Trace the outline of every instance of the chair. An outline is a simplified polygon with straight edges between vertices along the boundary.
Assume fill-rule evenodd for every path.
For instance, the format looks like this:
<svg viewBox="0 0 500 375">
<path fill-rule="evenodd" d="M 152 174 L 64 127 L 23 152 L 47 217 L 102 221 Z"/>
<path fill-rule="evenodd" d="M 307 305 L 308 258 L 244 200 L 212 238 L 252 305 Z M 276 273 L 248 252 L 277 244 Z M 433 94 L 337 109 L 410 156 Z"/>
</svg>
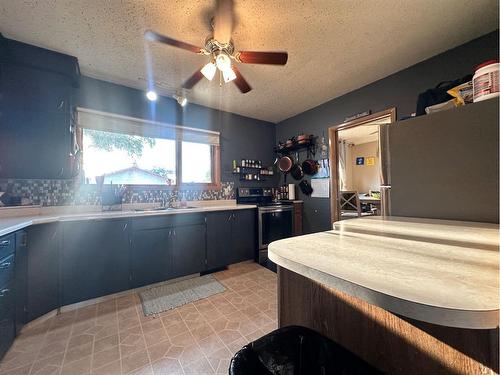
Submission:
<svg viewBox="0 0 500 375">
<path fill-rule="evenodd" d="M 350 218 L 366 216 L 370 216 L 374 215 L 374 211 L 364 212 L 362 211 L 361 204 L 359 199 L 359 195 L 357 191 L 340 191 L 339 195 L 340 211 L 340 218 Z"/>
</svg>

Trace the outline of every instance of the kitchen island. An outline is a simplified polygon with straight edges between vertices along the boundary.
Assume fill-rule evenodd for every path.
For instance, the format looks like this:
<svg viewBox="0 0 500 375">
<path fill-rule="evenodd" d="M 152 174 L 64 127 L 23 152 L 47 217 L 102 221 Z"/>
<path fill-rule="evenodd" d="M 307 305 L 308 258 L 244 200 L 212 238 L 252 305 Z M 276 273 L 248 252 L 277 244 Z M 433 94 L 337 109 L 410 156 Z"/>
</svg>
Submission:
<svg viewBox="0 0 500 375">
<path fill-rule="evenodd" d="M 269 258 L 279 265 L 279 326 L 295 324 L 309 327 L 331 338 L 385 372 L 405 374 L 416 373 L 483 373 L 498 372 L 499 264 L 498 225 L 481 223 L 394 217 L 390 218 L 373 217 L 349 220 L 335 223 L 334 230 L 274 242 L 269 247 Z"/>
</svg>

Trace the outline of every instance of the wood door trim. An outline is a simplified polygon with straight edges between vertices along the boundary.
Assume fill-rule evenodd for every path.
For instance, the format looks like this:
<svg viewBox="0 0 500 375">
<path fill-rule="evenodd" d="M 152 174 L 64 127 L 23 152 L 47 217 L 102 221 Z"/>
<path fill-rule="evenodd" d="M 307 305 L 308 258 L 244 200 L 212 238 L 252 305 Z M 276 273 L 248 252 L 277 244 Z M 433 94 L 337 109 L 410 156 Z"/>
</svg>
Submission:
<svg viewBox="0 0 500 375">
<path fill-rule="evenodd" d="M 338 165 L 339 159 L 337 147 L 338 141 L 338 131 L 343 130 L 368 123 L 388 116 L 393 124 L 396 120 L 396 108 L 393 107 L 386 110 L 379 112 L 354 120 L 330 126 L 328 129 L 329 147 L 330 153 L 329 157 L 330 177 L 330 199 L 331 221 L 332 229 L 333 227 L 333 223 L 340 219 L 338 202 L 337 198 L 339 193 L 338 184 L 339 177 L 338 172 Z M 380 156 L 382 157 L 382 152 L 380 152 Z M 380 141 L 380 133 L 379 135 L 379 143 Z"/>
</svg>

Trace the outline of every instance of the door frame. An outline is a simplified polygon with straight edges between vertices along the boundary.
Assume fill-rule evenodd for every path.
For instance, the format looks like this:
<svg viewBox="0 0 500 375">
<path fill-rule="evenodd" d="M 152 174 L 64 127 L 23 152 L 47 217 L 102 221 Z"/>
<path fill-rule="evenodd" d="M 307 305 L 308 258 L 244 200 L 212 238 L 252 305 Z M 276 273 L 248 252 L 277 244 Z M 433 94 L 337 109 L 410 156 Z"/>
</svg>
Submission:
<svg viewBox="0 0 500 375">
<path fill-rule="evenodd" d="M 332 229 L 333 227 L 333 223 L 340 219 L 340 212 L 338 202 L 339 187 L 338 186 L 339 179 L 338 168 L 339 159 L 338 150 L 338 131 L 362 125 L 382 118 L 389 117 L 392 124 L 396 121 L 396 108 L 393 107 L 386 110 L 382 111 L 360 118 L 334 125 L 328 128 L 329 147 L 330 153 L 329 157 L 330 175 L 330 204 Z M 381 132 L 379 132 L 379 137 L 378 141 L 379 145 L 380 161 L 381 166 L 384 165 L 388 166 L 388 154 L 385 152 L 383 153 L 380 147 L 383 141 L 381 138 Z M 386 200 L 388 200 L 389 196 L 385 196 Z M 384 214 L 384 208 L 382 210 Z"/>
</svg>

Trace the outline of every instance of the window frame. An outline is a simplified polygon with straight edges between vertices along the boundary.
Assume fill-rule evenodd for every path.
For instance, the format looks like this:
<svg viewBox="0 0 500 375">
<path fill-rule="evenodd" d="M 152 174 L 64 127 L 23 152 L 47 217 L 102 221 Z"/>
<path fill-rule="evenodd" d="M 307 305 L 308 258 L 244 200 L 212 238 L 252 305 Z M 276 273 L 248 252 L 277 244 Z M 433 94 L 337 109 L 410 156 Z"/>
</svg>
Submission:
<svg viewBox="0 0 500 375">
<path fill-rule="evenodd" d="M 217 189 L 221 189 L 221 170 L 220 149 L 220 145 L 210 145 L 211 153 L 211 183 L 182 183 L 182 139 L 176 137 L 175 141 L 176 145 L 176 160 L 175 165 L 176 169 L 175 173 L 176 179 L 176 183 L 171 185 L 158 185 L 124 184 L 124 186 L 133 190 L 173 190 L 182 188 L 186 188 L 194 190 Z M 81 149 L 83 149 L 83 127 L 77 127 L 77 141 Z M 83 154 L 82 151 L 79 155 L 79 162 L 81 166 L 81 172 L 83 172 Z M 87 185 L 96 185 L 95 183 Z"/>
</svg>

